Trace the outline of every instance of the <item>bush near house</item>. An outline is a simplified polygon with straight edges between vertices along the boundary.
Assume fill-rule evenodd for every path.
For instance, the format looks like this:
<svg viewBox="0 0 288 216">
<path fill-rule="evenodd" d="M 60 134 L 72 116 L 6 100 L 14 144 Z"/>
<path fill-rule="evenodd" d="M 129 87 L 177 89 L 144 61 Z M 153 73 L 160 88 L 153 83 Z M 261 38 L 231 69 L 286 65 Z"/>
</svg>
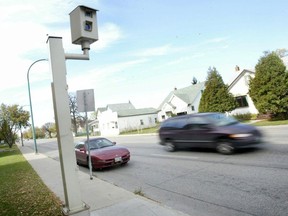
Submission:
<svg viewBox="0 0 288 216">
<path fill-rule="evenodd" d="M 250 80 L 249 89 L 249 94 L 253 101 L 259 113 L 267 115 L 272 119 L 288 119 L 288 88 L 287 90 L 288 82 L 288 72 L 286 71 L 286 67 L 280 57 L 275 52 L 269 53 L 269 52 L 259 59 L 258 63 L 255 68 L 256 70 L 255 77 Z"/>
<path fill-rule="evenodd" d="M 234 110 L 237 106 L 237 104 L 234 97 L 228 90 L 228 85 L 224 84 L 222 77 L 216 69 L 215 67 L 211 68 L 211 66 L 208 70 L 207 75 L 205 86 L 205 89 L 200 100 L 199 108 L 199 112 L 219 112 L 223 113 L 228 112 Z"/>
<path fill-rule="evenodd" d="M 252 120 L 253 116 L 251 113 L 247 113 L 243 114 L 237 114 L 232 116 L 239 121 L 243 122 L 244 121 Z"/>
</svg>

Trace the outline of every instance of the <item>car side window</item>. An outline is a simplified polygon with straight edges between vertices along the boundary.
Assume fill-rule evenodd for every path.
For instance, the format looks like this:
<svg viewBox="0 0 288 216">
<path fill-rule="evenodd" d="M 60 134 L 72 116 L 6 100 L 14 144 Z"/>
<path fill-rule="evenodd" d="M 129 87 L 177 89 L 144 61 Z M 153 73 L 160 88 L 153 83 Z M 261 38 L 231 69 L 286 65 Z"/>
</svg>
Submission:
<svg viewBox="0 0 288 216">
<path fill-rule="evenodd" d="M 193 130 L 202 129 L 206 129 L 209 124 L 209 123 L 205 118 L 197 117 L 190 117 L 187 122 L 187 124 L 186 128 L 189 129 Z"/>
<path fill-rule="evenodd" d="M 90 149 L 98 149 L 99 148 L 98 144 L 99 140 L 91 140 L 90 139 L 89 144 Z"/>
<path fill-rule="evenodd" d="M 76 145 L 75 148 L 78 149 L 85 147 L 84 146 L 84 144 L 82 143 L 80 143 Z"/>
<path fill-rule="evenodd" d="M 184 127 L 187 123 L 187 119 L 185 118 L 180 118 L 178 119 L 172 119 L 163 123 L 162 127 L 167 128 L 172 128 L 179 129 Z"/>
</svg>

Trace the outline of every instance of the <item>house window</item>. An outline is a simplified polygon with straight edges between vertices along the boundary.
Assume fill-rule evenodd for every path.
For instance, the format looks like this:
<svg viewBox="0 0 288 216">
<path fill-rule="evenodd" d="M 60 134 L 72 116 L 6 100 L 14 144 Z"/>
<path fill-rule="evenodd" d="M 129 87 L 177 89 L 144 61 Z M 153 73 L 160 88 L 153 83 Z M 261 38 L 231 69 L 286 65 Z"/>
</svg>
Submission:
<svg viewBox="0 0 288 216">
<path fill-rule="evenodd" d="M 160 116 L 162 117 L 162 120 L 165 120 L 165 115 Z"/>
<path fill-rule="evenodd" d="M 158 121 L 156 117 L 155 119 L 155 123 L 159 122 Z"/>
<path fill-rule="evenodd" d="M 194 111 L 195 110 L 194 106 L 191 106 L 191 110 Z"/>
<path fill-rule="evenodd" d="M 115 122 L 115 127 L 117 130 L 118 126 L 118 122 Z"/>
<path fill-rule="evenodd" d="M 238 107 L 248 107 L 248 103 L 246 97 L 247 96 L 239 96 L 235 98 L 237 99 L 236 100 L 238 104 Z"/>
<path fill-rule="evenodd" d="M 144 125 L 144 123 L 142 119 L 140 121 L 140 125 Z"/>
</svg>

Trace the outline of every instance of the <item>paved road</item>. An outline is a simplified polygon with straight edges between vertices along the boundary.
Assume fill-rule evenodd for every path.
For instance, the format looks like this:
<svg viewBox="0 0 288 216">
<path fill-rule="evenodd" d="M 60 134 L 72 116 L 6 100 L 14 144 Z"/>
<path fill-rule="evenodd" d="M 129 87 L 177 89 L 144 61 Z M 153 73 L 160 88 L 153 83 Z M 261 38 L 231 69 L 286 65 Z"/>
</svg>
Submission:
<svg viewBox="0 0 288 216">
<path fill-rule="evenodd" d="M 243 151 L 237 154 L 229 156 L 221 155 L 213 151 L 195 150 L 191 151 L 180 151 L 172 153 L 164 151 L 162 147 L 156 143 L 158 142 L 158 136 L 137 136 L 111 137 L 110 139 L 115 141 L 119 144 L 126 146 L 130 149 L 132 157 L 130 162 L 125 166 L 110 169 L 93 173 L 99 178 L 131 191 L 141 190 L 147 197 L 166 204 L 171 207 L 192 215 L 227 216 L 234 215 L 287 215 L 288 211 L 288 126 L 286 127 L 265 127 L 264 129 L 266 144 L 261 148 L 248 151 Z M 39 142 L 39 151 L 44 153 L 57 160 L 58 156 L 57 147 L 54 141 L 43 141 L 43 143 Z M 80 167 L 84 172 L 88 172 L 88 168 Z"/>
</svg>

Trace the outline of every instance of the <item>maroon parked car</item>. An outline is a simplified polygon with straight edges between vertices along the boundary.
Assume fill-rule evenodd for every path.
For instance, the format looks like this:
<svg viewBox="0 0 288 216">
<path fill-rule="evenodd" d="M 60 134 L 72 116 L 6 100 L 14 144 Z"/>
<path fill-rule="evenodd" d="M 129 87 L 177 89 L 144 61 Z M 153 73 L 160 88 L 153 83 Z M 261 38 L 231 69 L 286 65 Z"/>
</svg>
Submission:
<svg viewBox="0 0 288 216">
<path fill-rule="evenodd" d="M 95 169 L 100 169 L 128 163 L 130 159 L 130 153 L 128 149 L 124 147 L 118 146 L 117 147 L 116 143 L 109 140 L 105 138 L 91 138 L 93 139 L 89 139 L 89 141 L 91 160 L 92 167 L 95 171 Z M 87 140 L 84 140 L 79 142 L 75 145 L 75 149 L 77 164 L 82 165 L 86 165 L 87 167 L 89 163 L 88 144 Z"/>
<path fill-rule="evenodd" d="M 189 148 L 193 147 L 208 148 L 213 148 L 223 154 L 231 154 L 237 149 L 251 147 L 261 143 L 262 134 L 257 128 L 251 125 L 241 123 L 232 117 L 230 117 L 220 113 L 197 113 L 182 116 L 172 117 L 164 121 L 161 125 L 159 131 L 160 144 L 165 146 L 167 151 L 174 151 L 180 148 Z"/>
</svg>

